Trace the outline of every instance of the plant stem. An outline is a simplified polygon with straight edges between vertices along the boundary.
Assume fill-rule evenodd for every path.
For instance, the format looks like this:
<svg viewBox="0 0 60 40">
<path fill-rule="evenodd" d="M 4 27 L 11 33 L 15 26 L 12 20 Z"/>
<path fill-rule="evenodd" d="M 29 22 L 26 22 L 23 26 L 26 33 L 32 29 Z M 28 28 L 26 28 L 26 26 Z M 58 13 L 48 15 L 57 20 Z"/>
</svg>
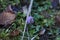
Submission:
<svg viewBox="0 0 60 40">
<path fill-rule="evenodd" d="M 23 40 L 26 28 L 27 24 L 27 18 L 28 18 L 31 11 L 32 6 L 33 2 L 33 0 L 31 0 L 30 3 L 27 13 L 26 12 L 27 15 L 24 28 L 23 35 L 21 40 Z"/>
</svg>

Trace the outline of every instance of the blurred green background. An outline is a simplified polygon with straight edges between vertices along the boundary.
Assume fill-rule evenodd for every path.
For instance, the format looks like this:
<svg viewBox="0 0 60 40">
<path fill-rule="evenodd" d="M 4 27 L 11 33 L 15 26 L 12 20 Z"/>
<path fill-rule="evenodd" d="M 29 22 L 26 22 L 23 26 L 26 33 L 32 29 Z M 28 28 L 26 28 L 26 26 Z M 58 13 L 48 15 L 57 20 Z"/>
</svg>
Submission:
<svg viewBox="0 0 60 40">
<path fill-rule="evenodd" d="M 47 34 L 51 36 L 47 36 L 50 38 L 47 40 L 60 40 L 59 32 L 60 34 L 60 32 L 58 27 L 54 26 L 55 24 L 55 18 L 54 20 L 55 16 L 55 12 L 59 12 L 57 11 L 59 10 L 51 9 L 50 10 L 51 2 L 50 0 L 34 0 L 31 14 L 30 14 L 33 18 L 34 16 L 34 24 L 31 24 L 27 25 L 29 34 L 30 39 L 31 38 L 35 35 L 39 34 L 39 31 L 43 28 L 47 29 Z M 23 30 L 26 18 L 26 15 L 25 17 L 24 13 L 19 12 L 17 13 L 18 15 L 17 14 L 16 19 L 14 23 L 12 23 L 12 28 L 14 29 L 5 29 L 7 30 L 3 29 L 0 29 L 0 40 L 21 40 Z M 20 2 L 20 0 L 0 0 L 0 13 L 4 11 L 2 10 L 6 10 L 4 9 L 8 6 L 7 5 L 11 4 L 12 5 L 19 4 L 18 6 L 20 6 Z M 20 32 L 18 36 L 9 36 L 11 35 L 10 32 L 14 30 L 18 29 L 16 30 L 18 30 L 17 33 L 19 31 Z M 25 34 L 24 40 L 27 40 L 28 37 L 27 34 Z M 38 36 L 33 40 L 39 40 L 41 38 Z M 24 32 L 26 33 L 28 32 Z M 28 2 L 28 1 L 27 0 L 27 2 Z M 17 28 L 16 29 L 16 27 L 17 27 Z"/>
</svg>

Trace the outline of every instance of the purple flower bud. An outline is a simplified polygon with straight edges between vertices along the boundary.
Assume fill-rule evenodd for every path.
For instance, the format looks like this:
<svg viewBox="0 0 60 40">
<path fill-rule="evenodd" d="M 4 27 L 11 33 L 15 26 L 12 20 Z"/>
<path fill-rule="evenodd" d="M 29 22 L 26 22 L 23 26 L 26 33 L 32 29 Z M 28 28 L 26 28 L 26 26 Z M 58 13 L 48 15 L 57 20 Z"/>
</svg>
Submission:
<svg viewBox="0 0 60 40">
<path fill-rule="evenodd" d="M 29 16 L 27 19 L 27 24 L 35 23 L 34 22 L 34 21 L 32 16 Z"/>
<path fill-rule="evenodd" d="M 52 0 L 52 7 L 55 8 L 58 6 L 59 2 L 59 0 Z"/>
</svg>

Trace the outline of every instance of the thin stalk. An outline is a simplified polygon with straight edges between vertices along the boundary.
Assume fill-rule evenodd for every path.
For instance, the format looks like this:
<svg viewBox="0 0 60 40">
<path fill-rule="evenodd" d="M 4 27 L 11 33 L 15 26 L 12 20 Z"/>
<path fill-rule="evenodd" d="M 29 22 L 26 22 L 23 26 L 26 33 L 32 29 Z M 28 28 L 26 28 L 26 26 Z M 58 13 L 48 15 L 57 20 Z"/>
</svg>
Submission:
<svg viewBox="0 0 60 40">
<path fill-rule="evenodd" d="M 27 13 L 27 15 L 24 28 L 23 35 L 21 40 L 23 40 L 26 28 L 27 24 L 27 18 L 29 17 L 31 10 L 33 2 L 33 0 L 31 0 L 30 3 Z"/>
</svg>

